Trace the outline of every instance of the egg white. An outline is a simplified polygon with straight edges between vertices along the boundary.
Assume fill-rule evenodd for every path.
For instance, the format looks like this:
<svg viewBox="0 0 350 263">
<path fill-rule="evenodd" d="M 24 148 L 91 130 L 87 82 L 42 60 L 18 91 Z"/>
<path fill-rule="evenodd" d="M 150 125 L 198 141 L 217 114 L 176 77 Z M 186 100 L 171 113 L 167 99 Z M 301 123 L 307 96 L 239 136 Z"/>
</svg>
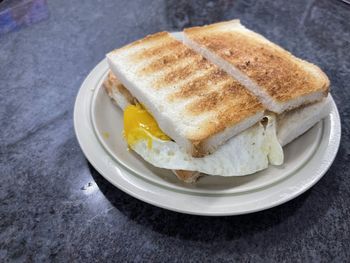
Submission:
<svg viewBox="0 0 350 263">
<path fill-rule="evenodd" d="M 188 154 L 173 141 L 163 141 L 154 137 L 151 148 L 149 148 L 147 140 L 140 140 L 131 147 L 136 152 L 148 162 L 157 167 L 166 169 L 181 170 L 196 171 L 210 175 L 231 176 L 241 176 L 254 173 L 268 167 L 269 163 L 279 165 L 283 163 L 283 150 L 276 137 L 276 121 L 274 116 L 268 116 L 268 121 L 265 127 L 260 122 L 252 127 L 232 138 L 223 145 L 218 148 L 214 153 L 201 158 L 195 158 Z"/>
</svg>

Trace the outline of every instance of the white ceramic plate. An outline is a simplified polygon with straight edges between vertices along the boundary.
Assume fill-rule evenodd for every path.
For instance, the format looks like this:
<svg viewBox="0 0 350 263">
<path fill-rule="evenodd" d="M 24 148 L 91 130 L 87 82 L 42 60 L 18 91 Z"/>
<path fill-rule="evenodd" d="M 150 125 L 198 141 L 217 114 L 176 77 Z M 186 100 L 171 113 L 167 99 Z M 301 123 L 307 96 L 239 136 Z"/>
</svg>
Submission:
<svg viewBox="0 0 350 263">
<path fill-rule="evenodd" d="M 279 167 L 271 166 L 267 169 L 252 175 L 239 177 L 230 177 L 208 176 L 200 178 L 196 184 L 186 184 L 180 181 L 169 171 L 153 167 L 133 152 L 127 150 L 127 146 L 121 135 L 123 128 L 122 112 L 111 101 L 102 87 L 102 83 L 108 71 L 108 66 L 106 60 L 102 60 L 88 76 L 81 87 L 76 100 L 74 112 L 74 124 L 77 137 L 84 154 L 90 162 L 107 180 L 120 189 L 139 199 L 157 206 L 184 213 L 215 216 L 222 215 L 235 215 L 258 211 L 276 206 L 294 198 L 313 186 L 326 172 L 335 158 L 339 145 L 341 132 L 339 115 L 335 104 L 332 99 L 332 110 L 330 115 L 299 138 L 284 148 L 285 156 L 285 164 Z"/>
</svg>

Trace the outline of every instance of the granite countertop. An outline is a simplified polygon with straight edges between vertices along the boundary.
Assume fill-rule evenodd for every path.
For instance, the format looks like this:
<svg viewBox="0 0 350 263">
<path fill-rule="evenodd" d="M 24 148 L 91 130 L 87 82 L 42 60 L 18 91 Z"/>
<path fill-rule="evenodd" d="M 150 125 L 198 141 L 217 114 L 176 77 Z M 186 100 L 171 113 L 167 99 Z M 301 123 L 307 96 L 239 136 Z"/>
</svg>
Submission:
<svg viewBox="0 0 350 263">
<path fill-rule="evenodd" d="M 117 1 L 77 1 L 48 1 L 48 19 L 0 36 L 0 94 L 1 98 L 0 113 L 1 122 L 0 155 L 0 262 L 39 262 L 72 262 L 133 261 L 138 262 L 187 261 L 292 262 L 299 261 L 308 262 L 345 261 L 350 259 L 350 142 L 349 138 L 350 88 L 350 6 L 338 0 L 312 0 L 282 1 L 266 0 L 206 1 L 164 0 L 146 1 L 139 0 Z M 204 24 L 239 17 L 245 25 L 261 33 L 296 54 L 319 65 L 330 76 L 333 97 L 337 104 L 342 120 L 342 141 L 334 164 L 318 184 L 301 196 L 281 206 L 249 215 L 217 218 L 186 215 L 164 210 L 137 200 L 109 184 L 85 159 L 74 133 L 72 117 L 75 98 L 81 84 L 86 76 L 108 51 L 149 34 L 162 30 L 177 30 L 187 26 Z"/>
</svg>

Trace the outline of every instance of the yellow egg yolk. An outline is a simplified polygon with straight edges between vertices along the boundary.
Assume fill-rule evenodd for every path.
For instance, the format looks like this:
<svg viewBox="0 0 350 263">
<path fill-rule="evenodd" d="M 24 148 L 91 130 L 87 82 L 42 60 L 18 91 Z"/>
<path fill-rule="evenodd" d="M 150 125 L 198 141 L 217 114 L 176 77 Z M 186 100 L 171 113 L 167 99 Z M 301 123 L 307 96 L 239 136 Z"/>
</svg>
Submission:
<svg viewBox="0 0 350 263">
<path fill-rule="evenodd" d="M 165 141 L 169 141 L 170 139 L 159 127 L 157 123 L 151 114 L 140 104 L 130 105 L 125 108 L 124 113 L 124 136 L 129 146 L 133 146 L 136 143 L 141 140 L 146 140 L 148 144 L 148 148 L 152 148 L 152 137 L 155 137 Z"/>
</svg>

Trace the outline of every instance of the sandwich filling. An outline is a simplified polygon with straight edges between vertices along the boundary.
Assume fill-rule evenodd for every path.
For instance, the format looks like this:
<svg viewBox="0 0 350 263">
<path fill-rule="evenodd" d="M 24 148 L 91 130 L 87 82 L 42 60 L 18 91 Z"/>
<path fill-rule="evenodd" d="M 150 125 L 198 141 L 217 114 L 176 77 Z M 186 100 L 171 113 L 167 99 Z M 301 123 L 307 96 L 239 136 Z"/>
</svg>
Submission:
<svg viewBox="0 0 350 263">
<path fill-rule="evenodd" d="M 152 146 L 150 149 L 148 140 L 141 139 L 129 146 L 145 160 L 156 167 L 174 170 L 197 171 L 208 175 L 231 176 L 240 176 L 254 173 L 267 168 L 269 163 L 279 165 L 283 163 L 283 150 L 276 137 L 276 124 L 274 116 L 269 116 L 265 125 L 258 123 L 245 131 L 234 137 L 218 148 L 218 150 L 211 154 L 200 158 L 193 157 L 185 151 L 176 143 L 172 141 L 164 141 L 154 137 L 152 139 Z"/>
<path fill-rule="evenodd" d="M 124 113 L 124 136 L 127 142 L 130 147 L 134 146 L 138 141 L 143 140 L 147 142 L 148 149 L 152 149 L 152 142 L 154 137 L 163 141 L 169 141 L 170 139 L 159 127 L 157 123 L 153 117 L 141 104 L 137 103 L 136 105 L 129 105 L 125 108 Z"/>
</svg>

